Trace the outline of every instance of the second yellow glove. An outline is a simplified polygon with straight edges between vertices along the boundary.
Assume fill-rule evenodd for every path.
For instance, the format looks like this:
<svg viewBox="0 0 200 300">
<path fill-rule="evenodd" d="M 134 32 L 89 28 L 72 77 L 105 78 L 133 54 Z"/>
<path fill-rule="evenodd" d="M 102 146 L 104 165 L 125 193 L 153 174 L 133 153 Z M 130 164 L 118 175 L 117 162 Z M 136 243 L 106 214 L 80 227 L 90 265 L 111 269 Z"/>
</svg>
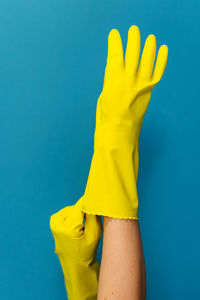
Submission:
<svg viewBox="0 0 200 300">
<path fill-rule="evenodd" d="M 100 217 L 90 215 L 86 215 L 85 226 L 84 225 L 84 215 L 81 208 L 83 198 L 81 198 L 75 205 L 63 208 L 55 214 L 51 216 L 50 223 L 51 230 L 55 241 L 55 253 L 58 255 L 63 272 L 65 281 L 65 284 L 69 300 L 97 300 L 97 292 L 99 269 L 99 264 L 96 258 L 96 252 L 98 244 L 102 231 Z"/>
</svg>

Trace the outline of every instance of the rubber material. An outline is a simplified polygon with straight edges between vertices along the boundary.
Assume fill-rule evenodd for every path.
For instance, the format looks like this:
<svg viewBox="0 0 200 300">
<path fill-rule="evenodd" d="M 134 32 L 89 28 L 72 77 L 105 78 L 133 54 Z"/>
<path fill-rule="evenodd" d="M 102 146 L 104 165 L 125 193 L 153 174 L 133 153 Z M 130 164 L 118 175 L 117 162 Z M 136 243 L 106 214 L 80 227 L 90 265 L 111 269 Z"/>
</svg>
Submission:
<svg viewBox="0 0 200 300">
<path fill-rule="evenodd" d="M 69 300 L 97 300 L 97 290 L 99 270 L 99 264 L 96 258 L 96 252 L 99 240 L 101 236 L 102 232 L 101 222 L 100 218 L 92 215 L 85 215 L 85 226 L 84 223 L 84 214 L 81 209 L 83 198 L 82 198 L 73 206 L 65 207 L 55 214 L 51 216 L 50 222 L 50 226 L 55 242 L 55 252 L 58 256 L 64 275 L 65 284 Z"/>
<path fill-rule="evenodd" d="M 128 33 L 128 39 L 125 57 L 125 60 L 123 56 L 123 50 L 121 38 L 119 32 L 115 29 L 111 30 L 108 37 L 108 51 L 107 64 L 105 70 L 104 83 L 102 91 L 97 102 L 96 119 L 96 125 L 94 139 L 94 152 L 84 196 L 83 205 L 83 211 L 89 214 L 102 215 L 115 218 L 138 219 L 138 206 L 137 181 L 139 162 L 139 137 L 142 124 L 151 96 L 153 87 L 160 81 L 164 72 L 166 66 L 168 54 L 168 46 L 162 45 L 159 50 L 154 68 L 154 64 L 156 53 L 156 39 L 154 35 L 149 35 L 146 41 L 141 58 L 139 63 L 140 49 L 140 32 L 137 26 L 131 26 Z"/>
</svg>

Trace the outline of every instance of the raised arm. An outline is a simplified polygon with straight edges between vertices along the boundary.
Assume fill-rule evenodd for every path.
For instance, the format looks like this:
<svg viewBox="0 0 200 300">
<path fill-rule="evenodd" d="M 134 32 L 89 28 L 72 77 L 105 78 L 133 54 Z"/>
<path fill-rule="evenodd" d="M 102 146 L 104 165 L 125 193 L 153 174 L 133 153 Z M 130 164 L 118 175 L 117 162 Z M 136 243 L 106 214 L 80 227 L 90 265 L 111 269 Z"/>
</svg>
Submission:
<svg viewBox="0 0 200 300">
<path fill-rule="evenodd" d="M 140 33 L 138 27 L 132 26 L 129 30 L 126 52 L 124 60 L 121 38 L 119 32 L 114 28 L 110 33 L 108 39 L 108 55 L 103 89 L 98 100 L 93 158 L 83 203 L 83 212 L 104 216 L 103 252 L 100 273 L 98 293 L 98 300 L 144 300 L 146 292 L 145 267 L 143 251 L 138 219 L 138 204 L 137 181 L 139 162 L 139 136 L 144 117 L 150 100 L 153 87 L 159 82 L 164 72 L 167 63 L 168 49 L 166 45 L 162 45 L 158 52 L 156 62 L 154 67 L 156 52 L 156 37 L 150 34 L 146 40 L 140 61 Z"/>
</svg>

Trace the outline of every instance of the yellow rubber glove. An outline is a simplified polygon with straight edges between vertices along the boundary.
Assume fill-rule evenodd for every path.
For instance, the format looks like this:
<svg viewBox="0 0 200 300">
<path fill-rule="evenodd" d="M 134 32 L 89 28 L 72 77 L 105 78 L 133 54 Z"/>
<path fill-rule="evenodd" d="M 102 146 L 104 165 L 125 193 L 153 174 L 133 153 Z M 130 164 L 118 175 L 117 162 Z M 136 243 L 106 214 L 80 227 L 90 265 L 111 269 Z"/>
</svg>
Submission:
<svg viewBox="0 0 200 300">
<path fill-rule="evenodd" d="M 123 49 L 120 34 L 116 29 L 111 30 L 108 39 L 108 51 L 107 64 L 105 70 L 104 83 L 102 91 L 97 102 L 96 123 L 94 142 L 94 153 L 91 165 L 83 203 L 83 211 L 90 214 L 101 215 L 117 218 L 123 218 L 138 219 L 138 199 L 136 182 L 137 180 L 139 161 L 139 137 L 142 124 L 151 96 L 153 87 L 159 82 L 164 72 L 166 66 L 168 54 L 168 47 L 164 44 L 159 49 L 155 66 L 153 71 L 156 52 L 156 39 L 154 35 L 149 35 L 146 40 L 143 52 L 139 64 L 140 48 L 140 32 L 137 26 L 131 26 L 128 33 L 128 37 L 125 60 L 123 56 Z"/>
<path fill-rule="evenodd" d="M 86 215 L 85 220 L 85 227 L 84 224 L 84 215 L 81 210 L 82 197 L 74 206 L 70 206 L 63 209 L 51 216 L 50 223 L 51 230 L 55 241 L 55 253 L 58 255 L 62 269 L 64 274 L 65 284 L 69 300 L 97 300 L 97 290 L 99 270 L 99 264 L 96 258 L 96 252 L 98 244 L 102 231 L 100 216 Z"/>
</svg>

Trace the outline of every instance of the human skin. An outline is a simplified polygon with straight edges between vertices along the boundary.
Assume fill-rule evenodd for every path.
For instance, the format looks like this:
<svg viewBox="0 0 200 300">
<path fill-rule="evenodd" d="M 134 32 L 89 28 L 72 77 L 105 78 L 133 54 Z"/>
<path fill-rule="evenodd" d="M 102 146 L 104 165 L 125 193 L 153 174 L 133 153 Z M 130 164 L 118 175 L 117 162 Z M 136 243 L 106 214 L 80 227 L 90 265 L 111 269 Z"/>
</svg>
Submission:
<svg viewBox="0 0 200 300">
<path fill-rule="evenodd" d="M 104 217 L 104 226 L 103 245 L 102 258 L 100 270 L 98 292 L 97 300 L 145 300 L 146 296 L 146 286 L 145 263 L 139 224 L 138 220 L 124 219 L 117 219 L 106 217 Z"/>
</svg>

